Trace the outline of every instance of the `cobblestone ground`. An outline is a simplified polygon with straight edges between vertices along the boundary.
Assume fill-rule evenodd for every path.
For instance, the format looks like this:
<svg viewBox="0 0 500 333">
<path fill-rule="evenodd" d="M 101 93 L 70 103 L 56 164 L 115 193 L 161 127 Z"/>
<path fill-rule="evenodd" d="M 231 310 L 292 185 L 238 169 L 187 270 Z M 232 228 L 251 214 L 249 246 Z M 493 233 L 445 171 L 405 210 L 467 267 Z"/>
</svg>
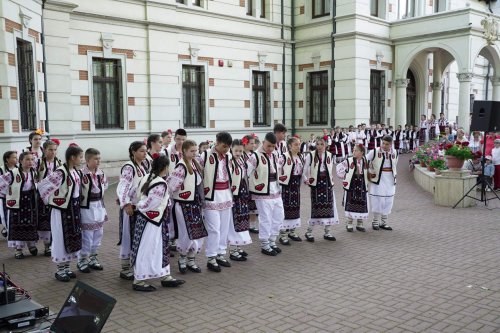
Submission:
<svg viewBox="0 0 500 333">
<path fill-rule="evenodd" d="M 417 187 L 407 167 L 408 156 L 400 158 L 397 194 L 394 210 L 389 220 L 395 231 L 374 231 L 347 233 L 343 224 L 335 227 L 336 242 L 325 241 L 319 228 L 315 230 L 316 243 L 294 243 L 275 258 L 260 254 L 256 236 L 252 236 L 255 242 L 246 249 L 250 256 L 247 262 L 233 262 L 233 266 L 218 274 L 206 271 L 204 255 L 198 255 L 198 262 L 203 269 L 201 274 L 189 273 L 182 277 L 187 283 L 178 289 L 162 289 L 157 280 L 158 291 L 151 293 L 132 292 L 130 282 L 119 279 L 117 207 L 114 203 L 114 186 L 109 190 L 106 200 L 110 221 L 106 226 L 100 257 L 106 270 L 89 274 L 77 273 L 79 279 L 115 297 L 118 302 L 105 327 L 104 332 L 386 332 L 500 332 L 500 261 L 499 202 L 492 201 L 486 209 L 482 203 L 475 208 L 455 209 L 434 206 L 432 195 Z M 48 258 L 27 256 L 23 261 L 13 259 L 13 253 L 2 239 L 0 258 L 15 281 L 31 292 L 34 299 L 57 313 L 74 283 L 58 283 L 53 276 L 55 267 Z M 308 192 L 306 188 L 303 192 L 302 237 L 309 212 Z M 335 190 L 342 224 L 345 220 L 340 204 L 342 192 L 338 181 Z M 172 258 L 174 274 L 178 277 L 176 259 Z"/>
</svg>

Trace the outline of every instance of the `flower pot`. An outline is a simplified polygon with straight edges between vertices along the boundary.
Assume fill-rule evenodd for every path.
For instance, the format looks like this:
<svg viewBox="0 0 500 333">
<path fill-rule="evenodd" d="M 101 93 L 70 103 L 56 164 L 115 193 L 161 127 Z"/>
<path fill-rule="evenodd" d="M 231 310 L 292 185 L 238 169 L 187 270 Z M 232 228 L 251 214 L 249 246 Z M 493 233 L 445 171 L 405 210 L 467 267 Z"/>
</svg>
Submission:
<svg viewBox="0 0 500 333">
<path fill-rule="evenodd" d="M 430 166 L 429 164 L 427 167 L 428 171 L 433 172 L 435 172 L 435 168 Z"/>
<path fill-rule="evenodd" d="M 448 169 L 453 170 L 461 170 L 463 166 L 465 161 L 457 158 L 454 156 L 447 155 L 446 158 Z"/>
<path fill-rule="evenodd" d="M 420 164 L 422 167 L 426 167 L 426 164 L 424 160 L 420 160 Z"/>
</svg>

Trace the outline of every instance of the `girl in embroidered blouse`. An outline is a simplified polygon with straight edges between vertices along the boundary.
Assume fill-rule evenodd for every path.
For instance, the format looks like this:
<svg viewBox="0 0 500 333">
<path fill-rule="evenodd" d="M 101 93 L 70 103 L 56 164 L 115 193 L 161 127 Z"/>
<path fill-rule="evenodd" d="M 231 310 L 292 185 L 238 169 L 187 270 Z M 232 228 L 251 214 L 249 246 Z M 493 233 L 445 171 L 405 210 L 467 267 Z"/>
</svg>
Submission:
<svg viewBox="0 0 500 333">
<path fill-rule="evenodd" d="M 249 229 L 249 206 L 250 196 L 248 188 L 248 180 L 247 169 L 243 154 L 243 142 L 247 140 L 234 139 L 232 143 L 231 151 L 233 158 L 230 163 L 231 174 L 233 179 L 239 176 L 241 179 L 238 189 L 232 187 L 233 196 L 232 219 L 231 223 L 229 224 L 228 237 L 228 242 L 230 246 L 230 259 L 236 261 L 246 261 L 248 254 L 239 246 L 251 244 L 252 242 L 248 229 Z"/>
<path fill-rule="evenodd" d="M 176 227 L 176 243 L 177 251 L 181 254 L 178 262 L 179 270 L 183 274 L 189 270 L 196 273 L 200 273 L 201 269 L 195 262 L 195 255 L 200 252 L 204 239 L 208 234 L 205 228 L 202 213 L 202 198 L 200 192 L 195 190 L 193 201 L 174 200 L 174 204 L 172 211 L 174 224 Z M 196 159 L 197 149 L 197 145 L 195 141 L 191 140 L 184 140 L 182 147 L 183 158 L 175 167 L 174 171 L 170 175 L 167 180 L 169 190 L 171 195 L 175 197 L 181 196 L 187 186 L 186 176 L 195 174 L 196 183 L 194 184 L 197 190 L 202 183 L 202 168 Z"/>
<path fill-rule="evenodd" d="M 44 134 L 43 130 L 37 130 L 30 133 L 28 138 L 29 140 L 30 146 L 26 147 L 23 151 L 24 152 L 31 152 L 33 155 L 36 164 L 40 158 L 41 158 L 43 154 L 42 141 L 42 135 Z"/>
<path fill-rule="evenodd" d="M 246 163 L 257 147 L 256 142 L 257 140 L 255 134 L 250 134 L 245 136 L 242 140 L 243 146 L 243 158 Z M 249 221 L 249 232 L 257 234 L 259 233 L 257 216 L 258 216 L 257 208 L 254 200 L 250 198 L 248 203 L 249 207 L 250 220 Z M 248 180 L 248 174 L 247 176 L 247 182 Z"/>
<path fill-rule="evenodd" d="M 5 174 L 17 167 L 18 160 L 16 151 L 6 151 L 3 156 L 3 164 L 0 165 L 0 176 Z M 4 194 L 0 193 L 0 223 L 2 224 L 2 228 L 1 233 L 3 237 L 7 237 L 8 233 L 8 215 L 6 203 L 5 196 Z"/>
<path fill-rule="evenodd" d="M 50 218 L 52 237 L 52 247 L 51 249 L 52 261 L 57 264 L 57 271 L 54 276 L 58 281 L 67 282 L 76 277 L 76 275 L 70 268 L 70 262 L 78 258 L 78 253 L 82 246 L 81 219 L 80 211 L 81 175 L 77 168 L 83 161 L 83 152 L 81 148 L 75 144 L 71 144 L 67 149 L 65 153 L 65 157 L 66 163 L 60 167 L 49 176 L 40 182 L 39 188 L 39 192 L 44 204 L 50 204 L 51 207 Z M 64 197 L 60 197 L 60 193 L 70 192 Z"/>
<path fill-rule="evenodd" d="M 152 156 L 153 159 L 151 172 L 148 177 L 144 177 L 139 184 L 140 192 L 138 195 L 141 198 L 137 204 L 137 215 L 132 247 L 131 252 L 131 264 L 134 274 L 133 289 L 137 291 L 142 291 L 147 292 L 157 290 L 154 286 L 146 281 L 151 278 L 161 278 L 161 285 L 164 287 L 177 287 L 186 281 L 174 279 L 170 274 L 169 232 L 168 228 L 169 214 L 169 209 L 168 204 L 170 200 L 167 184 L 164 178 L 168 175 L 169 157 L 155 152 Z"/>
<path fill-rule="evenodd" d="M 302 174 L 304 167 L 304 160 L 300 153 L 300 149 L 301 143 L 299 139 L 295 137 L 290 137 L 287 142 L 288 151 L 285 155 L 284 165 L 290 165 L 292 162 L 294 166 L 287 185 L 282 185 L 282 197 L 284 208 L 285 217 L 280 230 L 279 242 L 284 245 L 290 245 L 289 238 L 295 241 L 302 241 L 302 239 L 296 234 L 295 229 L 301 226 L 300 211 L 300 189 Z M 278 178 L 283 177 L 283 173 L 278 174 Z"/>
<path fill-rule="evenodd" d="M 311 187 L 311 216 L 305 237 L 307 241 L 314 243 L 315 239 L 312 233 L 314 225 L 324 225 L 324 234 L 323 239 L 331 241 L 337 240 L 331 232 L 331 226 L 339 223 L 338 214 L 336 206 L 335 197 L 333 190 L 333 170 L 327 170 L 328 162 L 333 165 L 333 156 L 330 152 L 326 151 L 326 144 L 324 138 L 318 137 L 316 143 L 316 151 L 308 155 L 305 161 L 303 175 L 304 182 Z M 311 169 L 312 164 L 318 169 L 318 175 L 311 175 Z M 311 185 L 311 180 L 317 177 L 316 181 L 316 185 Z"/>
<path fill-rule="evenodd" d="M 38 252 L 35 242 L 39 239 L 37 231 L 38 222 L 36 204 L 36 180 L 34 166 L 34 156 L 29 152 L 23 152 L 20 156 L 20 166 L 4 173 L 0 178 L 0 195 L 5 196 L 7 211 L 6 213 L 8 222 L 8 246 L 15 249 L 15 259 L 24 259 L 23 248 L 27 245 L 30 253 L 35 257 Z"/>
<path fill-rule="evenodd" d="M 63 163 L 56 157 L 58 145 L 61 143 L 56 139 L 45 141 L 43 145 L 43 153 L 42 157 L 38 162 L 37 171 L 38 183 L 52 174 Z M 38 233 L 40 238 L 44 243 L 44 256 L 51 256 L 50 241 L 51 243 L 50 220 L 50 210 L 49 206 L 44 204 L 40 195 L 38 198 Z"/>
<path fill-rule="evenodd" d="M 349 233 L 354 231 L 353 222 L 354 218 L 357 221 L 356 230 L 363 232 L 366 232 L 362 222 L 368 218 L 368 193 L 367 188 L 368 164 L 365 157 L 366 148 L 362 145 L 356 145 L 353 151 L 354 156 L 337 165 L 337 174 L 340 179 L 344 180 L 350 169 L 354 170 L 349 185 L 349 189 L 344 189 L 343 205 L 345 209 L 345 214 L 347 218 L 347 223 L 346 228 Z M 347 186 L 346 182 L 343 186 Z"/>
<path fill-rule="evenodd" d="M 162 140 L 160 135 L 158 134 L 151 134 L 147 139 L 146 145 L 147 149 L 147 154 L 146 158 L 143 162 L 143 165 L 147 173 L 149 173 L 151 169 L 153 160 L 152 155 L 156 153 L 160 154 L 162 150 Z"/>
<path fill-rule="evenodd" d="M 146 159 L 147 153 L 146 145 L 140 141 L 133 141 L 129 147 L 129 157 L 130 161 L 126 162 L 122 167 L 119 182 L 117 188 L 118 201 L 120 208 L 120 240 L 118 244 L 120 247 L 120 256 L 122 269 L 120 273 L 120 278 L 127 280 L 132 280 L 134 276 L 133 272 L 130 268 L 130 256 L 131 246 L 135 223 L 136 205 L 138 201 L 137 194 L 139 181 L 147 174 L 142 162 Z"/>
</svg>

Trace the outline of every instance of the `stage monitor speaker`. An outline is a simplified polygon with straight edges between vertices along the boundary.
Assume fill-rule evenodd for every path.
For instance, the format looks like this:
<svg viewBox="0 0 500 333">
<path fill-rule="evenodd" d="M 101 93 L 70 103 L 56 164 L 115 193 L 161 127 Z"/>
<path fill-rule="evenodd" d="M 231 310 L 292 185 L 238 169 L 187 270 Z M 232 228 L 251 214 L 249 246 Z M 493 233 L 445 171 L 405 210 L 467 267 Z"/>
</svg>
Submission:
<svg viewBox="0 0 500 333">
<path fill-rule="evenodd" d="M 495 132 L 500 131 L 500 101 L 481 101 L 475 100 L 473 106 L 473 110 L 470 131 L 476 131 Z"/>
</svg>

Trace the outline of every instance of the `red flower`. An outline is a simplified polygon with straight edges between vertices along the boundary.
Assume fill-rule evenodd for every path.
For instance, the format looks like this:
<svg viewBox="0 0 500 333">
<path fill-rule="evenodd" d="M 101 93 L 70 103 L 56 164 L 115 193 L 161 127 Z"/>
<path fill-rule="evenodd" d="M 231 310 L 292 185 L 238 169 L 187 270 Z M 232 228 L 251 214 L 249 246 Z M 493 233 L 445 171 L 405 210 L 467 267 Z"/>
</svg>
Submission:
<svg viewBox="0 0 500 333">
<path fill-rule="evenodd" d="M 160 154 L 157 153 L 153 153 L 152 156 L 153 159 L 155 159 L 159 158 Z"/>
<path fill-rule="evenodd" d="M 445 145 L 445 149 L 447 150 L 452 148 L 453 146 L 453 144 L 449 143 Z"/>
<path fill-rule="evenodd" d="M 243 145 L 247 145 L 249 141 L 247 137 L 245 137 L 247 136 L 243 137 L 242 141 Z"/>
<path fill-rule="evenodd" d="M 79 147 L 78 144 L 77 144 L 73 142 L 74 143 L 70 143 L 69 146 L 70 147 Z"/>
<path fill-rule="evenodd" d="M 328 136 L 326 135 L 324 135 L 323 138 L 323 140 L 327 141 L 328 140 Z"/>
<path fill-rule="evenodd" d="M 52 138 L 51 141 L 53 141 L 55 144 L 59 146 L 60 144 L 60 140 L 56 138 Z"/>
</svg>

